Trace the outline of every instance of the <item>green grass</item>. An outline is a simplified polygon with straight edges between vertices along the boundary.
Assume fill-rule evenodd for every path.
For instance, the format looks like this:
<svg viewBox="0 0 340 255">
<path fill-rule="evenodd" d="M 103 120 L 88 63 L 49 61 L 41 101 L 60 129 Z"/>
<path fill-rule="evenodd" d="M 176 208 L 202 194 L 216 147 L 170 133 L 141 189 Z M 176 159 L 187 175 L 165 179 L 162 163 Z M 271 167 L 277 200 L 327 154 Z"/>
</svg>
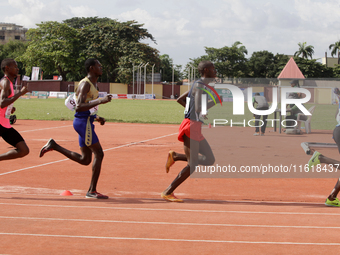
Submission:
<svg viewBox="0 0 340 255">
<path fill-rule="evenodd" d="M 165 124 L 180 124 L 183 119 L 183 107 L 173 100 L 139 100 L 117 99 L 109 103 L 99 106 L 99 115 L 105 118 L 110 122 L 150 123 Z M 64 104 L 64 99 L 51 98 L 43 99 L 31 98 L 33 99 L 20 99 L 16 101 L 14 105 L 17 110 L 15 113 L 18 119 L 51 120 L 73 120 L 74 112 L 68 110 Z M 332 130 L 336 124 L 335 115 L 338 105 L 316 105 L 312 120 L 312 129 Z M 224 102 L 222 108 L 219 104 L 209 110 L 208 115 L 209 119 L 207 123 L 211 122 L 215 119 L 226 119 L 230 122 L 231 118 L 235 122 L 241 122 L 245 119 L 246 123 L 253 118 L 252 114 L 249 110 L 247 104 L 245 104 L 245 116 L 232 116 L 232 102 Z M 305 106 L 308 110 L 313 104 L 307 104 Z M 268 117 L 274 118 L 273 114 Z"/>
</svg>

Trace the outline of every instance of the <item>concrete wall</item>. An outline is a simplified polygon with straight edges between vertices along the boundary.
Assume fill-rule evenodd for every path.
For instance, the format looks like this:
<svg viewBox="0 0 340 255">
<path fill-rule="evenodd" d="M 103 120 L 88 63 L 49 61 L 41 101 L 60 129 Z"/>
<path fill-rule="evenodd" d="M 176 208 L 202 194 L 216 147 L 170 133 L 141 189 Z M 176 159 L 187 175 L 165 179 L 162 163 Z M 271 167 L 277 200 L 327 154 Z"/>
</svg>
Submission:
<svg viewBox="0 0 340 255">
<path fill-rule="evenodd" d="M 117 83 L 110 83 L 110 88 L 108 93 L 113 94 L 128 94 L 128 86 L 127 84 Z"/>
<path fill-rule="evenodd" d="M 320 104 L 331 104 L 332 100 L 332 89 L 330 88 L 325 88 L 323 89 L 315 89 L 315 93 L 314 97 L 315 99 L 315 103 Z"/>
<path fill-rule="evenodd" d="M 153 94 L 157 95 L 156 96 L 156 99 L 162 99 L 163 91 L 163 85 L 161 84 L 154 84 L 153 87 Z M 146 94 L 152 94 L 152 84 L 146 84 Z"/>
</svg>

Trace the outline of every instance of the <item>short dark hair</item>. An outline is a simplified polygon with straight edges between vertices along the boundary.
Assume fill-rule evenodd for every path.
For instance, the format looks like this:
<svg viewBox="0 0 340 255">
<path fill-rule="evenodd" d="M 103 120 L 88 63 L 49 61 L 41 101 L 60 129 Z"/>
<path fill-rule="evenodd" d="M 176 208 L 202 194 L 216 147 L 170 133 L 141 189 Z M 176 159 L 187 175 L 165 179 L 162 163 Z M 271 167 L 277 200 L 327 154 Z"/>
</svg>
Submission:
<svg viewBox="0 0 340 255">
<path fill-rule="evenodd" d="M 85 68 L 87 73 L 89 72 L 90 68 L 90 67 L 95 65 L 97 60 L 96 58 L 90 58 L 86 60 L 85 63 Z"/>
<path fill-rule="evenodd" d="M 260 96 L 260 93 L 255 93 L 255 96 Z"/>
<path fill-rule="evenodd" d="M 209 67 L 213 65 L 214 64 L 210 61 L 206 60 L 207 61 L 201 61 L 198 66 L 198 70 L 201 75 L 205 74 L 204 73 L 204 69 Z"/>
<path fill-rule="evenodd" d="M 11 58 L 5 58 L 7 59 L 3 59 L 1 63 L 1 69 L 5 74 L 5 67 L 10 65 L 11 63 L 15 62 L 15 60 Z"/>
</svg>

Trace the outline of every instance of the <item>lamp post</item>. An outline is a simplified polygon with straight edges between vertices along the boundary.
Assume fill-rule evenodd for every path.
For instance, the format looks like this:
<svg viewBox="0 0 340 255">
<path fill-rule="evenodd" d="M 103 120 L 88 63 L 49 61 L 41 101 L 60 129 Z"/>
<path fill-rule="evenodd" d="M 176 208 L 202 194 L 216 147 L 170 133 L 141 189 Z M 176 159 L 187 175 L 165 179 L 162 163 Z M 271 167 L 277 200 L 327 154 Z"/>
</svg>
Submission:
<svg viewBox="0 0 340 255">
<path fill-rule="evenodd" d="M 137 74 L 137 95 L 138 93 L 138 78 L 140 74 L 140 68 L 143 64 L 143 61 L 142 63 L 138 65 Z M 134 86 L 133 88 L 133 95 L 134 93 Z"/>
<path fill-rule="evenodd" d="M 144 66 L 144 98 L 145 100 L 146 90 L 146 67 L 149 63 L 148 61 Z"/>
<path fill-rule="evenodd" d="M 172 98 L 174 98 L 174 65 L 172 65 Z"/>
<path fill-rule="evenodd" d="M 154 94 L 153 88 L 154 90 L 154 71 L 155 63 L 152 67 L 152 99 Z"/>
</svg>

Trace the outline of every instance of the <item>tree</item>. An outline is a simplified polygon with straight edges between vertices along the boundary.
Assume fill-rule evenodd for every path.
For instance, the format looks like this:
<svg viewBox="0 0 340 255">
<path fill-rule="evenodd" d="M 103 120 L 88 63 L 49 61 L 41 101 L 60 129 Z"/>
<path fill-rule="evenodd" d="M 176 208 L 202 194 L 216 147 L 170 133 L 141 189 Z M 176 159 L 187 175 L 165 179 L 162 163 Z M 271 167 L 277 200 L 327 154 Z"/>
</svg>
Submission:
<svg viewBox="0 0 340 255">
<path fill-rule="evenodd" d="M 4 58 L 12 58 L 16 60 L 18 65 L 19 70 L 19 74 L 24 75 L 25 73 L 25 69 L 23 65 L 19 60 L 18 62 L 18 57 L 19 57 L 25 53 L 28 44 L 25 42 L 18 40 L 12 40 L 3 45 L 0 45 L 0 64 Z M 2 70 L 0 70 L 0 72 L 3 76 Z"/>
<path fill-rule="evenodd" d="M 30 75 L 33 66 L 39 67 L 44 71 L 44 75 L 52 75 L 57 73 L 63 77 L 63 80 L 68 80 L 66 75 L 70 74 L 69 79 L 79 79 L 81 72 L 83 69 L 83 64 L 85 60 L 85 56 L 82 52 L 82 48 L 79 34 L 77 30 L 65 24 L 52 21 L 37 24 L 38 28 L 33 29 L 29 29 L 26 35 L 29 41 L 29 43 L 26 51 L 18 60 L 24 63 L 27 71 Z"/>
<path fill-rule="evenodd" d="M 175 65 L 174 67 L 173 61 L 173 59 L 168 56 L 170 55 L 164 54 L 160 56 L 160 68 L 162 76 L 162 78 L 161 76 L 162 81 L 172 82 L 172 78 L 173 68 L 174 68 L 174 81 L 177 82 L 181 79 L 181 74 L 180 69 L 181 71 L 181 65 Z"/>
<path fill-rule="evenodd" d="M 329 50 L 332 50 L 331 53 L 332 58 L 334 55 L 338 54 L 338 64 L 340 64 L 340 41 L 335 42 L 334 44 L 330 44 L 329 46 Z"/>
<path fill-rule="evenodd" d="M 297 56 L 303 55 L 302 56 L 302 58 L 308 59 L 309 56 L 312 60 L 312 56 L 314 53 L 314 46 L 308 45 L 309 46 L 305 45 L 308 43 L 304 42 L 302 43 L 298 43 L 299 47 L 299 50 L 295 52 L 294 57 Z"/>
<path fill-rule="evenodd" d="M 247 73 L 247 66 L 246 64 L 247 60 L 245 56 L 248 53 L 245 47 L 241 43 L 237 41 L 230 47 L 226 46 L 219 49 L 210 47 L 205 47 L 206 56 L 202 56 L 193 62 L 197 62 L 200 60 L 209 60 L 213 62 L 215 66 L 217 73 L 218 77 L 223 78 L 232 78 L 245 77 Z"/>
<path fill-rule="evenodd" d="M 116 20 L 105 18 L 91 17 L 93 18 L 74 18 L 63 21 L 70 26 L 79 29 L 79 35 L 80 39 L 84 44 L 84 55 L 98 58 L 103 66 L 103 77 L 107 77 L 107 81 L 129 83 L 132 79 L 132 62 L 149 62 L 149 65 L 158 64 L 159 62 L 158 50 L 155 49 L 144 43 L 139 42 L 145 39 L 149 39 L 155 43 L 155 40 L 151 34 L 140 24 L 135 21 L 119 22 Z"/>
<path fill-rule="evenodd" d="M 103 67 L 103 74 L 101 80 L 109 82 L 120 82 L 129 83 L 132 79 L 132 62 L 149 62 L 151 66 L 154 64 L 159 64 L 158 50 L 154 49 L 140 40 L 149 39 L 155 43 L 153 36 L 140 24 L 135 21 L 120 22 L 107 18 L 89 17 L 91 18 L 74 18 L 66 20 L 61 23 L 49 21 L 38 24 L 38 28 L 29 30 L 26 34 L 29 40 L 29 44 L 26 52 L 20 59 L 25 65 L 30 72 L 33 66 L 37 66 L 41 67 L 45 75 L 51 75 L 57 73 L 63 77 L 63 80 L 79 80 L 85 75 L 84 70 L 84 63 L 87 58 L 93 57 L 98 59 L 101 63 Z"/>
<path fill-rule="evenodd" d="M 332 78 L 333 76 L 333 69 L 322 64 L 318 62 L 315 59 L 311 60 L 295 57 L 294 59 L 299 68 L 303 74 L 306 78 Z"/>
</svg>

